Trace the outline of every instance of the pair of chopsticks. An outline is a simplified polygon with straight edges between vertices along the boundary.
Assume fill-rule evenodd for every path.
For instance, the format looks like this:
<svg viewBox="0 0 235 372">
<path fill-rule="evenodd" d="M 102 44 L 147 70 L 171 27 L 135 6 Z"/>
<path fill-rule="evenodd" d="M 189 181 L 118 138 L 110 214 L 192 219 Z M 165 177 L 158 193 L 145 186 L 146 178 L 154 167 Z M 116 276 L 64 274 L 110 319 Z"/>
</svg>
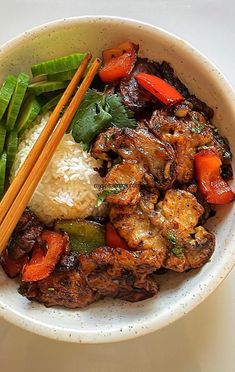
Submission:
<svg viewBox="0 0 235 372">
<path fill-rule="evenodd" d="M 66 111 L 57 125 L 61 111 L 67 104 L 82 78 L 92 57 L 90 54 L 87 54 L 75 74 L 54 110 L 41 134 L 6 193 L 0 204 L 0 255 L 6 246 L 21 216 L 33 194 L 51 159 L 57 147 L 70 124 L 83 98 L 98 70 L 101 63 L 100 59 L 95 59 Z"/>
</svg>

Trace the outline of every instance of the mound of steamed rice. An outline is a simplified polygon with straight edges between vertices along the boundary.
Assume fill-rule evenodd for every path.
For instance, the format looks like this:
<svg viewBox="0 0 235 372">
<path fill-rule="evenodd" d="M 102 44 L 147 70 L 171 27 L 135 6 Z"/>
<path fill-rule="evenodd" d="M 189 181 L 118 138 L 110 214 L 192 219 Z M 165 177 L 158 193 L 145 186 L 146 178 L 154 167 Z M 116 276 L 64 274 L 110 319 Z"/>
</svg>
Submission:
<svg viewBox="0 0 235 372">
<path fill-rule="evenodd" d="M 102 183 L 101 176 L 93 169 L 99 167 L 100 163 L 89 154 L 82 149 L 81 145 L 75 142 L 71 134 L 65 134 L 46 170 L 41 180 L 30 201 L 29 206 L 41 220 L 48 224 L 54 220 L 60 218 L 70 219 L 79 218 L 84 218 L 95 213 L 95 209 L 98 189 L 97 185 Z M 11 179 L 15 176 L 37 139 L 49 118 L 49 113 L 41 117 L 37 118 L 32 128 L 28 131 L 19 145 L 15 161 L 12 170 Z"/>
</svg>

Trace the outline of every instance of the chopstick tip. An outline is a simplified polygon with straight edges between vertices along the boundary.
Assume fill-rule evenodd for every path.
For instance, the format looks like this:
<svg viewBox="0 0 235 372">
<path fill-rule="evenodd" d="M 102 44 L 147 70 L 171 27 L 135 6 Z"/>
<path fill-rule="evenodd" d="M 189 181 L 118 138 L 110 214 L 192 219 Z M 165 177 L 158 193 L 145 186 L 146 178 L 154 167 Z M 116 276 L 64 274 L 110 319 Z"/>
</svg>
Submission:
<svg viewBox="0 0 235 372">
<path fill-rule="evenodd" d="M 91 53 L 87 53 L 85 58 L 89 61 L 92 59 L 92 54 Z"/>
</svg>

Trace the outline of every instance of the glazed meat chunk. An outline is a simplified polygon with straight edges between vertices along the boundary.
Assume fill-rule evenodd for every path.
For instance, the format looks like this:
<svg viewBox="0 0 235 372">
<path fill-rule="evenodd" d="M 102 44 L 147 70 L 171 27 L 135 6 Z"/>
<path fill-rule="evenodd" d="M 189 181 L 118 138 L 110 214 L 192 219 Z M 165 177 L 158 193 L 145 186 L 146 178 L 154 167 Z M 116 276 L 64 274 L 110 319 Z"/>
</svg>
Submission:
<svg viewBox="0 0 235 372">
<path fill-rule="evenodd" d="M 160 189 L 166 189 L 170 187 L 175 178 L 175 155 L 171 145 L 158 139 L 146 129 L 142 128 L 137 130 L 126 128 L 124 129 L 112 128 L 99 135 L 92 148 L 92 155 L 96 158 L 104 160 L 111 160 L 110 153 L 117 153 L 122 159 L 130 161 L 135 161 L 145 168 L 154 178 L 156 186 Z"/>
<path fill-rule="evenodd" d="M 72 308 L 84 307 L 93 302 L 97 300 L 102 297 L 97 293 L 92 291 L 87 285 L 85 278 L 76 270 L 73 270 L 68 272 L 54 272 L 47 278 L 37 282 L 28 283 L 26 282 L 21 284 L 19 291 L 20 294 L 27 297 L 30 300 L 38 301 L 48 307 L 53 306 L 62 306 Z"/>
<path fill-rule="evenodd" d="M 112 205 L 110 209 L 110 220 L 120 235 L 127 243 L 130 248 L 138 250 L 154 250 L 159 262 L 161 266 L 179 272 L 192 268 L 200 267 L 208 261 L 214 250 L 215 243 L 213 234 L 208 232 L 203 226 L 197 226 L 198 222 L 204 210 L 191 193 L 181 190 L 168 190 L 163 200 L 157 203 L 153 196 L 143 197 L 141 204 L 134 206 L 120 206 Z"/>
<path fill-rule="evenodd" d="M 19 221 L 15 230 L 8 244 L 7 248 L 9 253 L 13 259 L 17 259 L 30 252 L 33 248 L 36 242 L 40 241 L 40 236 L 44 228 L 44 226 L 34 213 L 28 209 L 26 209 Z"/>
<path fill-rule="evenodd" d="M 148 127 L 154 134 L 158 138 L 171 144 L 175 151 L 176 161 L 176 178 L 179 183 L 188 183 L 192 181 L 194 177 L 194 156 L 199 148 L 206 146 L 207 147 L 211 147 L 223 160 L 226 155 L 226 162 L 232 159 L 229 154 L 231 154 L 228 144 L 223 139 L 217 132 L 216 137 L 213 130 L 213 126 L 208 123 L 203 115 L 188 108 L 186 117 L 179 118 L 175 115 L 166 111 L 162 111 L 156 110 L 153 114 L 151 119 L 148 123 Z"/>
<path fill-rule="evenodd" d="M 140 185 L 144 178 L 144 168 L 139 163 L 129 161 L 125 161 L 121 164 L 115 165 L 108 173 L 104 180 L 104 189 L 108 190 L 110 188 L 115 190 L 115 185 L 118 187 L 122 186 L 125 187 L 124 190 L 118 193 L 112 193 L 106 197 L 106 202 L 119 204 L 121 205 L 134 204 L 138 203 L 141 197 L 140 192 Z"/>
<path fill-rule="evenodd" d="M 157 260 L 152 255 L 151 259 L 141 251 L 139 256 L 120 248 L 114 249 L 107 247 L 101 247 L 86 255 L 79 256 L 79 269 L 66 272 L 53 272 L 47 279 L 32 283 L 22 283 L 20 287 L 19 292 L 30 300 L 38 301 L 46 306 L 64 306 L 70 308 L 81 308 L 106 296 L 117 298 L 133 302 L 143 300 L 157 294 L 158 288 L 156 277 L 152 274 L 158 266 Z"/>
</svg>

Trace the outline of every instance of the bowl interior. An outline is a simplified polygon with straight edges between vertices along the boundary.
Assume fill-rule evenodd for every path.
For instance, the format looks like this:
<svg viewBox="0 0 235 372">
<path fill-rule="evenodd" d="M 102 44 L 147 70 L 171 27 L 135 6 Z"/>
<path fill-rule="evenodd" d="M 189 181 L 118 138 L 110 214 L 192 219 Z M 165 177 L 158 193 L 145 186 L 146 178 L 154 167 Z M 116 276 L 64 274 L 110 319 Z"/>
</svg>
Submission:
<svg viewBox="0 0 235 372">
<path fill-rule="evenodd" d="M 232 268 L 235 259 L 233 249 L 234 237 L 233 233 L 235 221 L 234 215 L 235 207 L 231 205 L 218 208 L 218 212 L 208 225 L 216 235 L 216 249 L 211 261 L 201 269 L 182 274 L 171 273 L 159 276 L 160 291 L 157 297 L 141 302 L 133 304 L 116 300 L 104 300 L 94 304 L 83 310 L 66 310 L 55 308 L 47 309 L 39 304 L 31 303 L 17 293 L 18 283 L 8 279 L 1 270 L 0 275 L 0 310 L 5 318 L 18 325 L 37 333 L 61 340 L 79 342 L 108 342 L 122 340 L 153 331 L 166 325 L 185 314 L 203 300 L 219 284 Z M 115 45 L 127 39 L 139 44 L 141 55 L 157 60 L 165 60 L 171 63 L 179 76 L 191 91 L 214 108 L 215 112 L 214 122 L 229 139 L 233 151 L 235 154 L 235 144 L 232 138 L 235 127 L 234 95 L 230 87 L 221 74 L 203 57 L 182 40 L 154 27 L 133 21 L 106 17 L 85 17 L 80 18 L 58 21 L 26 33 L 0 49 L 0 81 L 9 73 L 30 72 L 30 66 L 37 62 L 79 51 L 91 51 L 94 56 L 99 56 L 102 50 Z"/>
</svg>

